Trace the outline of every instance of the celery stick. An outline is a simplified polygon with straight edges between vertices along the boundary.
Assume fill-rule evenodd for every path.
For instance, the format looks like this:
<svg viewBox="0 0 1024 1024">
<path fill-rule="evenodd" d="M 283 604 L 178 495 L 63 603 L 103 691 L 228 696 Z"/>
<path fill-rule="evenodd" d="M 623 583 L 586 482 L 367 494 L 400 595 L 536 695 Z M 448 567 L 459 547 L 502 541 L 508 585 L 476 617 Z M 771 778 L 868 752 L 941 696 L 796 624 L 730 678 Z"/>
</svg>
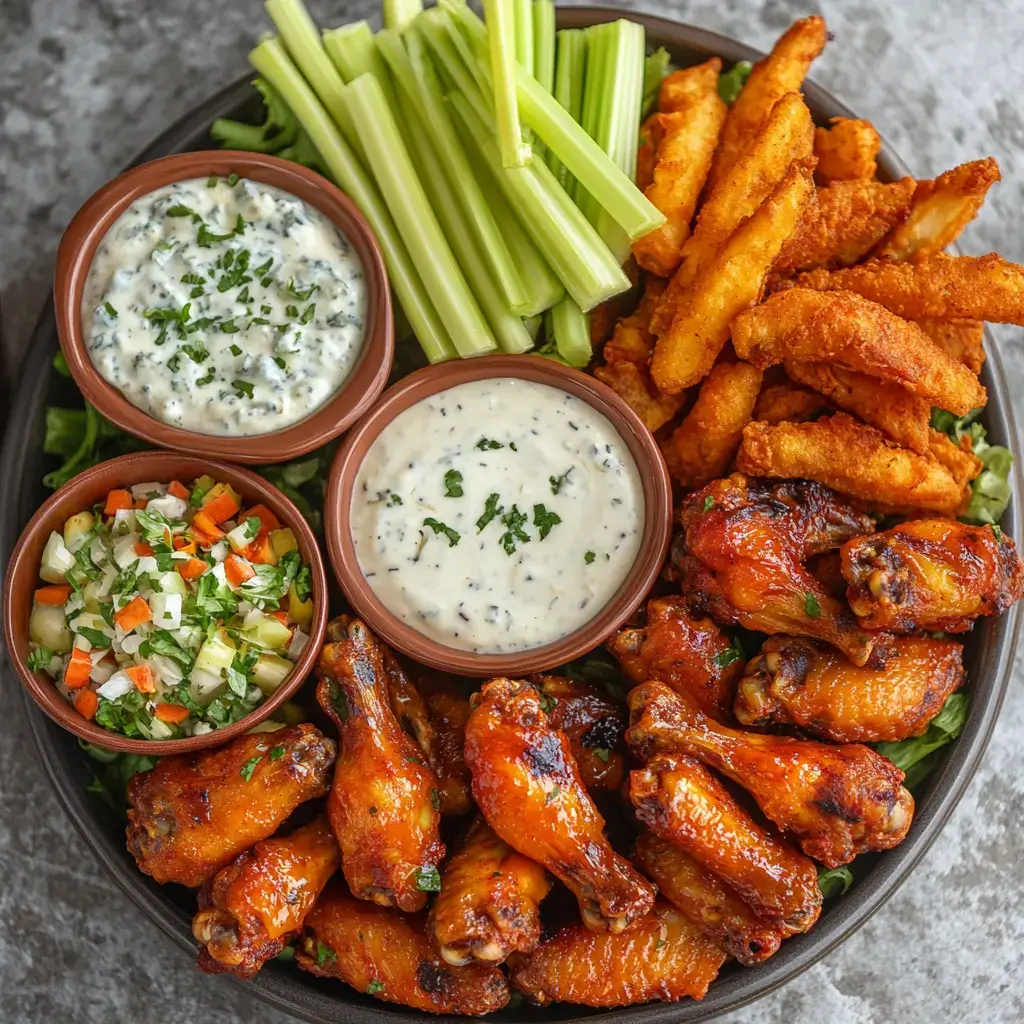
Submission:
<svg viewBox="0 0 1024 1024">
<path fill-rule="evenodd" d="M 345 87 L 345 101 L 384 198 L 455 348 L 461 356 L 478 355 L 496 349 L 496 342 L 446 240 L 426 197 L 381 86 L 373 74 L 364 74 Z"/>
<path fill-rule="evenodd" d="M 388 210 L 377 188 L 320 103 L 312 90 L 289 59 L 279 39 L 268 39 L 259 44 L 249 55 L 250 63 L 283 98 L 312 141 L 338 186 L 350 196 L 370 223 L 385 259 L 391 285 L 429 361 L 433 363 L 456 357 L 456 352 Z"/>
<path fill-rule="evenodd" d="M 534 76 L 540 85 L 550 93 L 554 91 L 555 61 L 555 9 L 553 0 L 533 0 L 534 62 Z"/>
<path fill-rule="evenodd" d="M 440 8 L 431 8 L 418 17 L 413 26 L 413 31 L 420 33 L 427 42 L 434 56 L 435 67 L 453 87 L 464 94 L 480 117 L 485 120 L 493 118 L 493 102 L 485 99 L 477 76 L 479 64 L 452 19 Z"/>
<path fill-rule="evenodd" d="M 532 76 L 535 72 L 534 63 L 534 44 L 533 11 L 532 0 L 512 0 L 514 19 L 515 43 L 515 54 L 517 62 Z"/>
<path fill-rule="evenodd" d="M 345 83 L 349 82 L 365 72 L 379 74 L 385 66 L 377 50 L 372 29 L 365 20 L 352 23 L 322 32 L 322 45 Z"/>
<path fill-rule="evenodd" d="M 548 319 L 549 337 L 553 337 L 558 352 L 568 365 L 578 368 L 583 368 L 590 362 L 593 352 L 590 336 L 589 318 L 571 298 L 567 296 L 550 310 Z"/>
<path fill-rule="evenodd" d="M 451 0 L 441 0 L 436 9 L 437 15 L 428 12 L 426 16 L 427 20 L 436 19 L 438 24 L 442 25 L 452 44 L 461 57 L 465 66 L 472 73 L 480 89 L 490 86 L 489 70 L 489 49 L 486 39 L 482 40 L 483 45 L 474 49 L 466 35 L 459 29 L 458 19 L 452 12 Z M 487 59 L 486 70 L 482 68 L 476 58 L 481 55 Z M 457 4 L 454 9 L 459 9 Z"/>
<path fill-rule="evenodd" d="M 383 0 L 383 19 L 385 28 L 399 30 L 414 19 L 423 9 L 423 0 Z"/>
<path fill-rule="evenodd" d="M 582 117 L 582 112 L 586 55 L 586 35 L 583 29 L 568 29 L 557 32 L 557 55 L 554 97 L 575 121 L 579 122 Z M 549 148 L 546 155 L 549 166 L 563 188 L 571 194 L 575 191 L 574 177 Z"/>
<path fill-rule="evenodd" d="M 524 320 L 524 326 L 532 338 L 536 341 L 544 320 L 544 314 L 538 314 Z"/>
<path fill-rule="evenodd" d="M 492 29 L 489 34 L 491 69 L 493 79 L 498 141 L 503 167 L 520 167 L 529 163 L 533 153 L 523 138 L 520 126 L 517 97 L 517 64 L 515 54 L 516 33 L 515 29 L 514 0 L 482 0 L 487 20 Z"/>
<path fill-rule="evenodd" d="M 589 309 L 612 296 L 628 289 L 629 283 L 621 268 L 594 230 L 563 193 L 543 162 L 520 168 L 508 168 L 503 166 L 498 148 L 485 124 L 475 117 L 469 104 L 457 92 L 448 97 L 485 163 L 498 182 L 508 201 L 522 216 L 522 222 L 552 269 L 582 309 Z M 576 217 L 569 215 L 569 206 L 576 212 Z"/>
</svg>

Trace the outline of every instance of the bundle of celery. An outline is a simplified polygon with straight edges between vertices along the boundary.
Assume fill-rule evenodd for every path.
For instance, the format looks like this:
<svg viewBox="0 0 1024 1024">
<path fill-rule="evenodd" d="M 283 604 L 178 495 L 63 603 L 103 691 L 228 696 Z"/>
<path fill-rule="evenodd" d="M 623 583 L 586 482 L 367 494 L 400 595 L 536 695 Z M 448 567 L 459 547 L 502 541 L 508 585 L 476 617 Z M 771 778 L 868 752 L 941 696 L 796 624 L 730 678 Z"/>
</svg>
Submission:
<svg viewBox="0 0 1024 1024">
<path fill-rule="evenodd" d="M 572 365 L 585 366 L 592 355 L 585 311 L 630 287 L 622 266 L 632 241 L 658 226 L 665 219 L 633 184 L 644 79 L 644 31 L 627 20 L 556 34 L 553 0 L 485 0 L 486 25 L 462 0 L 440 0 L 440 6 L 424 11 L 419 0 L 384 0 L 385 29 L 375 34 L 364 21 L 320 33 L 300 0 L 267 0 L 266 7 L 280 35 L 262 41 L 250 54 L 269 111 L 263 128 L 219 121 L 213 132 L 224 144 L 279 153 L 320 167 L 349 195 L 367 217 L 384 254 L 393 291 L 430 362 L 500 351 L 519 353 L 535 347 L 543 315 L 547 331 L 541 351 Z"/>
</svg>

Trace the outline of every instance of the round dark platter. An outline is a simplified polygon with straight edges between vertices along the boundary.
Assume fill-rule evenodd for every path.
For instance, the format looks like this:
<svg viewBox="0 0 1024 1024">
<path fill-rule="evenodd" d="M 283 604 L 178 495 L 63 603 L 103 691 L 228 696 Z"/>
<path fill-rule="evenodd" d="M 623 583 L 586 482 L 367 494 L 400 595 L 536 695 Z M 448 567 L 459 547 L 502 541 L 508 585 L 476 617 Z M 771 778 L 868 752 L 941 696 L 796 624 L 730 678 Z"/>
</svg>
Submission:
<svg viewBox="0 0 1024 1024">
<path fill-rule="evenodd" d="M 1007 690 L 1020 623 L 1020 605 L 1015 605 L 1005 616 L 982 621 L 968 640 L 966 655 L 971 703 L 967 724 L 936 770 L 915 792 L 917 811 L 908 839 L 894 851 L 859 857 L 854 868 L 856 883 L 847 895 L 830 900 L 812 932 L 789 939 L 775 957 L 755 969 L 727 967 L 701 1003 L 653 1004 L 605 1012 L 560 1005 L 541 1010 L 520 1004 L 493 1016 L 503 1022 L 568 1021 L 597 1016 L 604 1021 L 662 1024 L 705 1020 L 741 1006 L 778 987 L 819 960 L 865 922 L 898 888 L 933 842 L 962 795 L 981 760 Z M 195 952 L 190 926 L 195 895 L 179 886 L 161 887 L 139 872 L 125 848 L 123 822 L 86 789 L 93 767 L 73 736 L 46 719 L 19 685 L 5 662 L 6 685 L 20 689 L 39 755 L 60 801 L 84 839 L 134 904 L 190 955 Z M 10 416 L 0 467 L 6 500 L 0 510 L 0 551 L 4 565 L 23 526 L 47 494 L 40 481 L 49 466 L 42 450 L 45 405 L 67 403 L 73 389 L 49 370 L 58 345 L 52 307 L 48 304 L 36 326 Z M 291 964 L 271 961 L 253 981 L 245 983 L 248 995 L 315 1024 L 344 1020 L 366 1024 L 425 1020 L 424 1015 L 373 1000 L 342 985 L 313 978 Z M 580 27 L 627 15 L 647 27 L 649 44 L 666 46 L 677 64 L 688 65 L 718 54 L 728 64 L 761 56 L 747 45 L 705 30 L 653 16 L 601 7 L 572 7 L 558 10 L 558 27 Z M 171 153 L 213 147 L 207 129 L 217 116 L 256 120 L 260 106 L 247 74 L 177 122 L 138 157 L 138 163 Z M 1016 435 L 999 355 L 990 348 L 981 379 L 991 396 L 983 419 L 992 443 L 1010 445 Z M 816 122 L 855 114 L 811 81 L 803 90 Z M 1019 541 L 1021 479 L 1015 466 L 1012 502 L 1001 525 Z M 891 179 L 910 173 L 904 163 L 886 146 L 880 157 L 881 177 Z"/>
</svg>

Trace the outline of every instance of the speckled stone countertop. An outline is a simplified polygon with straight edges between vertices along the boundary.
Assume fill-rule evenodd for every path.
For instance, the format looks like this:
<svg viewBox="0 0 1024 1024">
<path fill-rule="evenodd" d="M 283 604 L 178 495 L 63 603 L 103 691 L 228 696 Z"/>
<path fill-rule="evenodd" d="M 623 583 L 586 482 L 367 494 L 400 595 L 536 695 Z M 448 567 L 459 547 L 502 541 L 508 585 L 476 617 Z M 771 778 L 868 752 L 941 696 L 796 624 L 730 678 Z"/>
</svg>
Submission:
<svg viewBox="0 0 1024 1024">
<path fill-rule="evenodd" d="M 82 200 L 170 123 L 244 70 L 246 52 L 266 23 L 259 0 L 0 0 L 0 292 L 3 309 L 3 388 L 10 388 L 32 324 L 45 298 L 59 232 Z M 894 1024 L 902 1021 L 1013 1024 L 1024 1020 L 1024 740 L 1024 674 L 1021 659 L 985 761 L 954 816 L 910 880 L 853 938 L 785 988 L 726 1018 L 732 1024 Z M 966 159 L 992 154 L 999 159 L 1004 179 L 962 241 L 969 253 L 999 252 L 1024 262 L 1024 4 L 1010 0 L 705 0 L 634 5 L 727 33 L 765 49 L 795 17 L 824 13 L 835 36 L 812 77 L 874 123 L 920 176 L 929 176 Z M 119 893 L 99 867 L 58 806 L 35 759 L 20 710 L 7 693 L 0 728 L 0 1016 L 6 1024 L 53 1021 L 188 1024 L 203 1021 L 285 1024 L 286 1017 L 253 1003 L 229 980 L 204 976 Z M 1024 338 L 1020 329 L 997 330 L 1019 417 L 1024 398 Z M 377 2 L 319 2 L 309 5 L 323 24 L 337 24 L 378 10 Z"/>
</svg>

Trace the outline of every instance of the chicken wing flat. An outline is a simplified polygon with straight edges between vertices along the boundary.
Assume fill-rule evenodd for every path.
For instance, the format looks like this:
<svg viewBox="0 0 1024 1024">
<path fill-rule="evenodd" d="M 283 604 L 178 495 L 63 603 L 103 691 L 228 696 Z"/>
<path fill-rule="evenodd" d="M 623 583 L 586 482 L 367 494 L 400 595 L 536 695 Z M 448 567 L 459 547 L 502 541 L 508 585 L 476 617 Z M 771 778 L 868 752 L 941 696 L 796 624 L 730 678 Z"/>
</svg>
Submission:
<svg viewBox="0 0 1024 1024">
<path fill-rule="evenodd" d="M 963 363 L 975 374 L 979 374 L 985 361 L 984 343 L 984 324 L 978 320 L 960 319 L 924 319 L 917 324 L 939 348 L 952 358 Z"/>
<path fill-rule="evenodd" d="M 809 559 L 857 535 L 873 532 L 872 520 L 841 502 L 831 490 L 806 480 L 790 480 L 775 485 L 735 474 L 686 496 L 681 515 L 687 553 L 697 564 L 690 563 L 683 586 L 690 606 L 704 607 L 720 624 L 738 624 L 764 632 L 814 636 L 841 649 L 855 664 L 883 664 L 887 649 L 883 637 L 862 630 L 848 607 L 831 596 L 803 564 Z"/>
<path fill-rule="evenodd" d="M 796 725 L 809 732 L 838 743 L 896 741 L 922 734 L 950 694 L 963 685 L 962 645 L 950 641 L 915 637 L 898 639 L 893 643 L 894 653 L 882 671 L 854 667 L 840 653 L 802 637 L 772 637 L 764 643 L 761 653 L 749 662 L 736 694 L 735 717 L 743 725 L 762 727 L 773 723 Z"/>
<path fill-rule="evenodd" d="M 319 658 L 317 700 L 327 715 L 333 719 L 341 737 L 341 748 L 328 801 L 330 820 L 342 851 L 344 874 L 353 893 L 359 898 L 413 912 L 422 908 L 446 849 L 439 836 L 440 802 L 437 779 L 415 742 L 403 730 L 389 705 L 385 648 L 360 620 L 344 617 L 339 621 L 346 639 L 326 644 Z M 331 635 L 339 635 L 336 622 Z"/>
<path fill-rule="evenodd" d="M 544 868 L 519 854 L 498 837 L 484 819 L 478 817 L 471 826 L 462 844 L 447 864 L 442 879 L 440 892 L 431 910 L 428 931 L 436 938 L 442 956 L 447 963 L 457 966 L 476 960 L 501 964 L 512 952 L 529 952 L 538 944 L 541 932 L 539 905 L 550 889 L 551 882 Z"/>
<path fill-rule="evenodd" d="M 532 1002 L 540 1005 L 561 1002 L 597 1007 L 625 1006 L 652 1001 L 676 1002 L 684 998 L 702 999 L 727 957 L 689 918 L 665 902 L 658 902 L 653 911 L 628 932 L 616 934 L 591 932 L 577 923 L 564 928 L 513 966 L 512 984 Z"/>
<path fill-rule="evenodd" d="M 886 758 L 863 744 L 836 745 L 731 729 L 713 721 L 688 700 L 659 683 L 649 682 L 630 693 L 631 727 L 627 735 L 630 743 L 639 749 L 690 755 L 718 770 L 751 793 L 764 814 L 782 830 L 799 838 L 803 852 L 831 868 L 846 864 L 861 852 L 889 849 L 901 843 L 910 827 L 914 806 L 913 796 L 901 784 L 905 774 Z"/>
<path fill-rule="evenodd" d="M 431 1013 L 479 1016 L 502 1008 L 508 1001 L 510 989 L 502 973 L 496 966 L 477 963 L 456 967 L 445 962 L 435 942 L 425 932 L 426 918 L 421 914 L 407 916 L 396 911 L 353 898 L 343 885 L 332 882 L 307 918 L 301 945 L 295 956 L 300 967 L 316 976 L 341 980 L 360 992 L 376 998 Z"/>
<path fill-rule="evenodd" d="M 1013 541 L 997 528 L 972 526 L 946 519 L 909 521 L 888 531 L 847 543 L 841 550 L 843 573 L 849 585 L 847 593 L 851 606 L 865 628 L 909 633 L 915 630 L 968 631 L 979 616 L 1001 614 L 1024 594 L 1024 572 Z"/>
<path fill-rule="evenodd" d="M 459 815 L 467 813 L 472 807 L 469 771 L 464 758 L 464 734 L 470 711 L 469 700 L 450 684 L 446 684 L 433 680 L 424 693 L 437 739 L 435 751 L 435 772 L 437 776 L 441 813 L 447 815 Z"/>
<path fill-rule="evenodd" d="M 466 728 L 466 760 L 471 770 L 473 794 L 481 811 L 495 832 L 515 850 L 545 867 L 571 889 L 579 903 L 585 924 L 595 930 L 621 931 L 650 911 L 654 898 L 653 887 L 613 850 L 604 834 L 604 821 L 585 789 L 566 735 L 551 726 L 542 707 L 541 693 L 529 683 L 500 678 L 484 684 Z"/>
<path fill-rule="evenodd" d="M 162 758 L 153 770 L 135 775 L 128 786 L 127 845 L 141 870 L 160 883 L 174 882 L 191 887 L 201 886 L 246 849 L 273 834 L 301 802 L 326 795 L 329 771 L 336 754 L 336 744 L 309 723 L 269 733 L 247 734 L 222 747 L 190 755 L 174 755 Z"/>
<path fill-rule="evenodd" d="M 829 120 L 829 128 L 818 127 L 815 131 L 814 153 L 818 161 L 815 174 L 817 180 L 824 185 L 854 181 L 872 182 L 877 173 L 877 155 L 881 147 L 881 136 L 869 121 L 835 117 Z"/>
<path fill-rule="evenodd" d="M 632 859 L 658 886 L 660 894 L 680 910 L 722 949 L 747 966 L 752 966 L 772 956 L 778 949 L 785 935 L 784 929 L 777 924 L 758 917 L 740 897 L 714 874 L 702 866 L 687 853 L 647 829 L 637 838 Z"/>
<path fill-rule="evenodd" d="M 717 778 L 695 759 L 681 755 L 653 757 L 644 768 L 631 772 L 630 793 L 638 818 L 662 839 L 676 847 L 726 883 L 759 916 L 771 922 L 785 936 L 808 931 L 820 915 L 822 897 L 814 864 L 784 839 L 760 826 L 736 801 Z"/>
<path fill-rule="evenodd" d="M 287 836 L 260 842 L 222 870 L 199 892 L 199 909 L 193 920 L 193 935 L 202 945 L 196 965 L 207 973 L 229 972 L 243 978 L 253 978 L 265 961 L 277 955 L 301 927 L 306 916 L 340 863 L 340 850 L 325 815 Z"/>
<path fill-rule="evenodd" d="M 623 629 L 606 642 L 607 649 L 619 662 L 626 676 L 634 685 L 654 678 L 692 696 L 704 711 L 722 721 L 729 721 L 736 685 L 743 671 L 743 658 L 719 627 L 710 618 L 694 616 L 681 596 L 667 596 L 650 600 L 647 605 L 645 626 Z"/>
</svg>

